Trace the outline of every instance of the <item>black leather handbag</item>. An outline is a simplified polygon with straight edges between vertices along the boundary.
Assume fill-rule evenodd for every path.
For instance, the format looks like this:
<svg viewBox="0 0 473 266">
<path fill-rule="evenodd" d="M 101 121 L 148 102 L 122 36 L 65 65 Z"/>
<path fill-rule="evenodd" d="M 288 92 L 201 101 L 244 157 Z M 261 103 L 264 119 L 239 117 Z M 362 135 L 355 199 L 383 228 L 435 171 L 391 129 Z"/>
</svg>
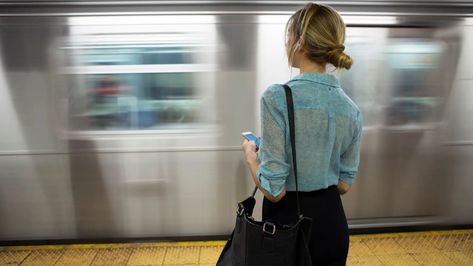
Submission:
<svg viewBox="0 0 473 266">
<path fill-rule="evenodd" d="M 297 175 L 294 118 L 294 110 L 293 105 L 292 92 L 289 86 L 283 85 L 285 89 L 290 130 L 290 135 L 293 158 L 293 169 L 295 178 L 296 188 L 297 208 L 299 217 L 295 224 L 287 225 L 283 225 L 279 224 L 275 221 L 255 221 L 252 215 L 256 200 L 253 198 L 258 188 L 255 188 L 251 196 L 238 204 L 237 215 L 235 229 L 226 244 L 217 262 L 217 266 L 312 266 L 311 258 L 308 247 L 312 219 L 302 215 L 300 210 Z"/>
</svg>

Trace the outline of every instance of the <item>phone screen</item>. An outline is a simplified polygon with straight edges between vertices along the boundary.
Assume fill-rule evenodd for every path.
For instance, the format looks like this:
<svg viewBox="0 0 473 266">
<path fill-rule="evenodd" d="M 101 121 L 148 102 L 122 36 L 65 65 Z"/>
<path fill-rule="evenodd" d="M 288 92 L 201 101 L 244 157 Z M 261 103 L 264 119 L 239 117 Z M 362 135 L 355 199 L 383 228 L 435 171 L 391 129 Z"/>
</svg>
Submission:
<svg viewBox="0 0 473 266">
<path fill-rule="evenodd" d="M 259 147 L 261 142 L 260 140 L 254 133 L 250 132 L 242 132 L 242 135 L 247 139 L 250 141 L 254 141 L 257 146 Z"/>
</svg>

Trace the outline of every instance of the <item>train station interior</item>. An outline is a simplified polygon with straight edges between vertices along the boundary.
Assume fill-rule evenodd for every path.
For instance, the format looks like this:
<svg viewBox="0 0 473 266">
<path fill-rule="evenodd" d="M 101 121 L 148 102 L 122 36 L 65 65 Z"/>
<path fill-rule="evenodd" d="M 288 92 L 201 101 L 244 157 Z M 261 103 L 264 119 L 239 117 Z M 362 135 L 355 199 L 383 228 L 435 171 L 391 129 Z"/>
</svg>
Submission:
<svg viewBox="0 0 473 266">
<path fill-rule="evenodd" d="M 257 136 L 263 136 L 261 114 L 265 106 L 262 96 L 274 86 L 300 76 L 298 68 L 290 67 L 287 55 L 287 24 L 293 13 L 309 2 L 294 0 L 182 0 L 168 1 L 146 0 L 0 0 L 0 265 L 215 265 L 229 236 L 234 228 L 238 204 L 250 195 L 255 186 L 242 150 L 242 132 L 252 132 Z M 354 61 L 349 70 L 327 64 L 324 75 L 332 75 L 342 91 L 357 107 L 364 120 L 360 128 L 359 164 L 354 182 L 346 194 L 340 195 L 350 234 L 347 265 L 473 265 L 473 45 L 473 2 L 465 0 L 368 0 L 352 1 L 319 1 L 338 11 L 346 28 L 343 49 Z M 263 194 L 258 190 L 252 218 L 262 220 Z"/>
</svg>

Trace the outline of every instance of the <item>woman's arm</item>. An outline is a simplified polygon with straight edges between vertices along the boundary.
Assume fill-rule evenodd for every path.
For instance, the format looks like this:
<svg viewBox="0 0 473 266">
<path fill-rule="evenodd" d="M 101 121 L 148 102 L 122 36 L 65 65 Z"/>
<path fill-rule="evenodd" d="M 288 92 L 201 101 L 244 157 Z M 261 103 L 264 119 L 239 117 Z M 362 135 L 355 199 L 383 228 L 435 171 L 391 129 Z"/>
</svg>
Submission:
<svg viewBox="0 0 473 266">
<path fill-rule="evenodd" d="M 247 163 L 252 177 L 254 182 L 259 189 L 264 195 L 267 199 L 274 203 L 280 201 L 284 197 L 286 193 L 285 188 L 276 196 L 274 196 L 270 193 L 264 189 L 262 187 L 258 178 L 256 174 L 258 168 L 260 164 L 256 151 L 256 145 L 253 141 L 249 141 L 245 139 L 242 145 L 244 151 L 245 159 Z"/>
<path fill-rule="evenodd" d="M 338 184 L 338 188 L 341 195 L 347 193 L 354 181 L 357 172 L 360 159 L 360 153 L 361 137 L 363 125 L 363 118 L 361 112 L 358 112 L 356 120 L 356 126 L 353 139 L 351 143 L 346 150 L 345 150 L 340 158 L 340 176 Z"/>
</svg>

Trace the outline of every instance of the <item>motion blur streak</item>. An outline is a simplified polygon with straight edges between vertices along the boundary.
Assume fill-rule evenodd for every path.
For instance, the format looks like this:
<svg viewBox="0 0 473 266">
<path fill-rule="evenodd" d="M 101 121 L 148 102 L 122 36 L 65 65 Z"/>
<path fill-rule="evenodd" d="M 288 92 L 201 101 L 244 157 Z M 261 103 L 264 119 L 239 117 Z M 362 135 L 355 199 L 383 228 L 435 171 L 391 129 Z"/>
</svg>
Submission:
<svg viewBox="0 0 473 266">
<path fill-rule="evenodd" d="M 30 239 L 197 236 L 228 234 L 233 226 L 235 204 L 250 193 L 252 185 L 240 149 L 242 131 L 259 132 L 259 96 L 270 84 L 284 82 L 299 72 L 288 68 L 284 50 L 285 24 L 290 14 L 302 5 L 301 1 L 193 1 L 177 2 L 142 1 L 138 3 L 119 1 L 16 2 L 0 1 L 0 163 L 0 241 Z M 457 225 L 473 223 L 473 182 L 471 178 L 473 154 L 473 94 L 472 89 L 473 3 L 437 1 L 430 5 L 420 2 L 330 1 L 341 13 L 347 25 L 346 52 L 355 59 L 351 71 L 328 70 L 339 77 L 345 91 L 360 106 L 365 119 L 360 170 L 354 187 L 343 199 L 351 228 L 367 228 L 418 225 Z"/>
<path fill-rule="evenodd" d="M 343 15 L 342 17 L 345 23 L 349 25 L 351 24 L 376 25 L 395 25 L 399 23 L 399 22 L 395 16 L 371 16 L 365 17 L 355 16 Z"/>
</svg>

